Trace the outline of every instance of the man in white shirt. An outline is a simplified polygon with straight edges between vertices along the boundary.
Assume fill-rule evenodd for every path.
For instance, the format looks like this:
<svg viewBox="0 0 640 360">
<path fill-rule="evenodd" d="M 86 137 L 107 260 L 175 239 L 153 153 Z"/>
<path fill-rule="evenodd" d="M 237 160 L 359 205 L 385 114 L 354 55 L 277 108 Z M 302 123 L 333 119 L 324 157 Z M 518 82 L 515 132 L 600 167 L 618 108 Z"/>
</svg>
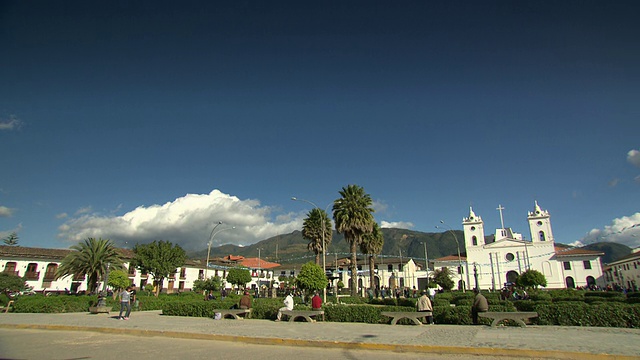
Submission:
<svg viewBox="0 0 640 360">
<path fill-rule="evenodd" d="M 279 309 L 277 315 L 277 319 L 274 321 L 280 321 L 282 316 L 282 312 L 286 310 L 293 310 L 294 302 L 293 298 L 291 294 L 289 294 L 285 297 L 284 302 L 284 307 L 283 307 Z"/>
</svg>

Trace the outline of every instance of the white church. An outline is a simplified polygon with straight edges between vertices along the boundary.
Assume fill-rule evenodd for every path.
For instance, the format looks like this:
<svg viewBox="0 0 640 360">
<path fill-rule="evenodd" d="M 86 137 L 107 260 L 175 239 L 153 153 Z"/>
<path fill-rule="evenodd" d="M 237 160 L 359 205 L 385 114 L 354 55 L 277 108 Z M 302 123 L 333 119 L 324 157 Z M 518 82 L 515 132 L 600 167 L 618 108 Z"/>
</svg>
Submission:
<svg viewBox="0 0 640 360">
<path fill-rule="evenodd" d="M 517 276 L 529 269 L 534 269 L 545 275 L 548 289 L 587 287 L 594 285 L 604 286 L 603 271 L 600 259 L 603 253 L 555 243 L 549 212 L 541 208 L 536 200 L 533 211 L 528 212 L 527 218 L 531 237 L 527 239 L 510 228 L 505 228 L 502 216 L 503 207 L 499 206 L 502 228 L 497 229 L 493 235 L 485 235 L 484 221 L 470 208 L 468 217 L 463 219 L 465 257 L 449 256 L 435 260 L 434 268 L 451 267 L 452 272 L 459 277 L 458 288 L 473 289 L 476 285 L 483 289 L 498 290 L 507 284 L 514 282 Z"/>
</svg>

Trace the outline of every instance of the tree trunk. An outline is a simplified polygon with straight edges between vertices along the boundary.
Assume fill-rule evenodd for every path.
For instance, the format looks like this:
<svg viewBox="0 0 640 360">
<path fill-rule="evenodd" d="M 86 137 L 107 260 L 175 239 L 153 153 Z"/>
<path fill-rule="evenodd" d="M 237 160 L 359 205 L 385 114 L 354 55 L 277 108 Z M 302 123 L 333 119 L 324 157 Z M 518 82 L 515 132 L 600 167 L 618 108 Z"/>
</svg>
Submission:
<svg viewBox="0 0 640 360">
<path fill-rule="evenodd" d="M 351 285 L 350 283 L 351 291 L 351 296 L 355 298 L 358 294 L 357 270 L 357 241 L 354 239 L 351 243 L 351 262 L 350 266 L 351 272 Z"/>
<path fill-rule="evenodd" d="M 318 252 L 317 254 L 316 252 L 315 260 L 315 264 L 319 266 L 321 265 L 320 262 L 320 252 Z"/>
<path fill-rule="evenodd" d="M 374 278 L 374 265 L 375 267 L 374 255 L 369 255 L 369 268 L 370 284 L 370 289 L 373 290 L 375 289 Z"/>
</svg>

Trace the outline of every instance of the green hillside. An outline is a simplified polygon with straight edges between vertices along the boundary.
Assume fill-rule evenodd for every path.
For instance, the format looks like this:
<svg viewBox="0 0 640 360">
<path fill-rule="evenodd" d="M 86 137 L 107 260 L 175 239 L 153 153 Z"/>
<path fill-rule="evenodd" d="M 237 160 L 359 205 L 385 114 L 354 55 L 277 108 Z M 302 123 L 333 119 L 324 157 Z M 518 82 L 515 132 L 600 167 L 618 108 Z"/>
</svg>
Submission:
<svg viewBox="0 0 640 360">
<path fill-rule="evenodd" d="M 611 242 L 600 242 L 587 245 L 582 248 L 586 249 L 596 251 L 604 252 L 606 254 L 601 258 L 601 262 L 605 264 L 612 262 L 618 259 L 631 253 L 632 249 L 625 245 L 617 243 Z"/>
<path fill-rule="evenodd" d="M 257 257 L 259 248 L 261 258 L 270 261 L 277 262 L 284 265 L 294 265 L 301 264 L 314 260 L 315 255 L 307 249 L 308 241 L 303 238 L 300 231 L 295 231 L 291 233 L 279 235 L 248 246 L 241 247 L 233 245 L 225 245 L 211 249 L 211 257 L 220 257 L 232 254 L 247 257 Z M 411 257 L 417 260 L 423 260 L 425 256 L 423 242 L 427 244 L 428 257 L 432 259 L 457 253 L 455 240 L 451 232 L 441 233 L 425 233 L 402 229 L 391 229 L 386 228 L 382 229 L 384 237 L 382 257 Z M 349 256 L 349 247 L 343 236 L 334 231 L 331 243 L 327 250 L 327 262 L 332 261 L 336 256 L 340 258 Z M 190 258 L 206 258 L 206 248 L 204 250 L 189 254 Z M 463 231 L 454 231 L 461 245 L 461 251 L 464 252 Z"/>
<path fill-rule="evenodd" d="M 425 257 L 424 244 L 426 241 L 429 260 L 449 255 L 457 255 L 456 243 L 451 232 L 437 233 L 427 233 L 403 229 L 389 228 L 383 228 L 384 242 L 383 250 L 381 257 L 387 258 L 410 257 L 422 262 Z M 257 257 L 260 248 L 260 257 L 268 261 L 277 262 L 285 266 L 304 264 L 315 259 L 315 255 L 307 249 L 308 241 L 302 237 L 301 231 L 295 231 L 291 233 L 275 236 L 249 246 L 224 245 L 211 249 L 211 258 L 217 258 L 228 255 L 240 255 L 246 257 Z M 606 264 L 630 253 L 631 249 L 627 245 L 609 242 L 589 244 L 583 248 L 603 252 L 602 262 Z M 334 231 L 332 241 L 327 250 L 327 263 L 332 262 L 336 257 L 341 258 L 350 256 L 349 247 L 343 236 Z M 464 236 L 462 231 L 454 230 L 455 235 L 460 243 L 460 251 L 464 254 Z M 207 249 L 188 254 L 190 258 L 206 259 Z"/>
</svg>

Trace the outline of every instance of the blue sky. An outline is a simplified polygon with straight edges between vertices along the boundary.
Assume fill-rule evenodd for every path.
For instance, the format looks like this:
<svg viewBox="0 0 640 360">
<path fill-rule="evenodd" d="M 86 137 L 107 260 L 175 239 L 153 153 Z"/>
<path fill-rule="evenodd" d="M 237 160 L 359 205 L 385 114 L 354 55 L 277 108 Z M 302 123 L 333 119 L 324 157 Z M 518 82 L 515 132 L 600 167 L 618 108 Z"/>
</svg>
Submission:
<svg viewBox="0 0 640 360">
<path fill-rule="evenodd" d="M 4 1 L 0 5 L 0 151 L 0 237 L 17 231 L 22 246 L 65 248 L 88 237 L 110 238 L 121 247 L 156 240 L 169 240 L 190 249 L 204 249 L 216 221 L 237 229 L 217 234 L 214 242 L 246 245 L 300 228 L 309 204 L 289 200 L 294 195 L 324 208 L 339 196 L 338 191 L 349 184 L 361 185 L 375 200 L 376 220 L 383 225 L 433 233 L 440 220 L 458 230 L 471 205 L 484 220 L 488 234 L 501 225 L 497 205 L 505 206 L 505 224 L 529 238 L 526 217 L 536 201 L 551 213 L 556 242 L 616 241 L 637 247 L 640 241 L 640 191 L 640 53 L 637 2 L 574 1 L 428 2 L 256 2 L 38 2 Z"/>
</svg>

